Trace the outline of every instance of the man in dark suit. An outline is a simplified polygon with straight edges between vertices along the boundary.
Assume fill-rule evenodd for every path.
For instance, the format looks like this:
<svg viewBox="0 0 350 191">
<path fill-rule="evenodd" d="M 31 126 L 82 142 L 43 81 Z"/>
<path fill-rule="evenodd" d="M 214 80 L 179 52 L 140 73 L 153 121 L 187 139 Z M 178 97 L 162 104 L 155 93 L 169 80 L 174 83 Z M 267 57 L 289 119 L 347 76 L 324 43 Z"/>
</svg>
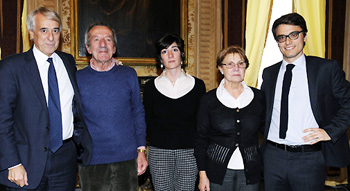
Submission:
<svg viewBox="0 0 350 191">
<path fill-rule="evenodd" d="M 263 73 L 263 80 L 262 89 L 266 96 L 266 125 L 262 150 L 264 158 L 264 172 L 265 190 L 272 191 L 290 190 L 297 191 L 323 191 L 326 178 L 326 166 L 343 167 L 348 166 L 350 162 L 350 151 L 346 131 L 350 121 L 350 86 L 337 61 L 304 55 L 303 50 L 307 37 L 307 30 L 306 23 L 303 17 L 295 12 L 281 17 L 274 22 L 272 29 L 273 34 L 283 56 L 282 61 L 265 69 Z"/>
<path fill-rule="evenodd" d="M 79 148 L 79 153 L 84 150 L 81 160 L 85 163 L 90 160 L 91 139 L 80 115 L 81 105 L 75 76 L 76 68 L 74 58 L 70 55 L 56 50 L 59 44 L 61 25 L 60 17 L 53 11 L 44 7 L 40 7 L 28 15 L 27 22 L 30 37 L 34 42 L 34 46 L 27 52 L 7 57 L 0 62 L 0 183 L 6 186 L 6 190 L 30 190 L 71 191 L 75 190 L 76 178 L 76 172 L 77 150 L 72 140 L 74 130 L 74 139 L 79 145 L 83 145 L 88 148 Z"/>
</svg>

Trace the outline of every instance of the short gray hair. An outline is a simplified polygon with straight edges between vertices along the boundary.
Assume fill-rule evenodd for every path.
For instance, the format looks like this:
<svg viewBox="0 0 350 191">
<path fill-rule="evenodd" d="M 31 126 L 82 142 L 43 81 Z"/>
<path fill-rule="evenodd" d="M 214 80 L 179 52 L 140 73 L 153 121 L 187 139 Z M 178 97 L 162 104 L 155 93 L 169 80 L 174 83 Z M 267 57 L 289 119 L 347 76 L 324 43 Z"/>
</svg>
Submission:
<svg viewBox="0 0 350 191">
<path fill-rule="evenodd" d="M 91 24 L 87 29 L 84 35 L 85 39 L 85 43 L 89 48 L 90 46 L 90 41 L 89 43 L 90 34 L 91 33 L 89 33 L 92 28 L 96 26 L 103 26 L 107 27 L 111 30 L 113 34 L 114 45 L 116 48 L 117 42 L 117 38 L 115 30 L 109 25 L 103 22 L 95 22 Z"/>
<path fill-rule="evenodd" d="M 61 19 L 59 15 L 54 11 L 48 8 L 44 7 L 38 7 L 38 8 L 29 13 L 27 17 L 27 21 L 26 22 L 28 31 L 33 31 L 35 27 L 35 19 L 36 15 L 40 13 L 40 14 L 44 15 L 47 19 L 55 21 L 59 23 L 59 29 L 61 32 Z"/>
</svg>

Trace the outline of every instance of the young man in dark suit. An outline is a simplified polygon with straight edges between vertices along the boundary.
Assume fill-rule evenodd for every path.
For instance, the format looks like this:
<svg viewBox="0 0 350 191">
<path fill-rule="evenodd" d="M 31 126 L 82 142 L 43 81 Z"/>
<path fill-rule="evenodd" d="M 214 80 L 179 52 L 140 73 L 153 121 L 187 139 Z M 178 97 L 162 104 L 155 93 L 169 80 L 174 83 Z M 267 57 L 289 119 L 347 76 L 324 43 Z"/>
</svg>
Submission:
<svg viewBox="0 0 350 191">
<path fill-rule="evenodd" d="M 34 46 L 27 52 L 7 57 L 0 61 L 0 179 L 0 183 L 6 186 L 6 190 L 27 190 L 74 191 L 76 182 L 76 172 L 77 150 L 72 140 L 73 134 L 79 136 L 73 138 L 87 146 L 82 157 L 83 162 L 88 162 L 90 157 L 88 152 L 91 147 L 91 138 L 84 124 L 80 114 L 81 106 L 75 75 L 76 69 L 74 58 L 70 55 L 56 50 L 59 44 L 61 25 L 60 17 L 53 11 L 44 7 L 40 7 L 28 14 L 27 23 L 30 37 L 34 42 Z M 75 119 L 80 118 L 79 125 L 74 127 Z"/>
<path fill-rule="evenodd" d="M 262 89 L 266 96 L 266 126 L 262 148 L 264 159 L 264 172 L 265 190 L 272 191 L 286 190 L 291 191 L 320 191 L 324 189 L 324 183 L 326 179 L 326 166 L 345 167 L 350 164 L 350 152 L 348 139 L 346 135 L 347 128 L 350 123 L 350 85 L 337 61 L 304 55 L 303 49 L 307 39 L 307 30 L 306 23 L 303 17 L 295 12 L 281 17 L 274 22 L 272 29 L 273 34 L 283 56 L 282 61 L 265 69 L 263 73 L 263 80 Z"/>
</svg>

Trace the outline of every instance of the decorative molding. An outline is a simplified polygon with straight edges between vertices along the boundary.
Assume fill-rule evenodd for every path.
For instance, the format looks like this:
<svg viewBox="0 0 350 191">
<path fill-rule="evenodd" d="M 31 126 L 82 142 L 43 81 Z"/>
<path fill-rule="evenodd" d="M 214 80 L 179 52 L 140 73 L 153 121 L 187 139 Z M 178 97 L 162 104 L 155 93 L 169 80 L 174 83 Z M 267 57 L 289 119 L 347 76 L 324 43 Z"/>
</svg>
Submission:
<svg viewBox="0 0 350 191">
<path fill-rule="evenodd" d="M 327 49 L 328 51 L 327 55 L 328 54 L 327 58 L 330 59 L 332 58 L 332 30 L 333 14 L 333 0 L 329 0 L 328 5 L 328 37 L 327 39 L 328 45 Z"/>
<path fill-rule="evenodd" d="M 17 0 L 17 24 L 16 22 L 17 27 L 16 42 L 16 53 L 20 53 L 21 45 L 21 17 L 22 14 L 21 9 L 21 0 Z"/>
<path fill-rule="evenodd" d="M 70 10 L 71 4 L 71 0 L 62 0 L 58 6 L 60 7 L 58 14 L 60 15 L 61 19 L 62 26 L 61 33 L 61 45 L 60 50 L 64 52 L 71 52 L 71 35 L 73 31 L 72 30 L 70 27 L 71 25 L 71 14 Z"/>
<path fill-rule="evenodd" d="M 205 82 L 207 90 L 209 90 L 218 87 L 218 81 L 219 75 L 218 71 L 216 67 L 216 54 L 221 50 L 222 44 L 222 27 L 221 0 L 211 1 L 213 0 L 196 0 L 196 6 L 197 13 L 195 13 L 196 17 L 195 24 L 196 22 L 194 33 L 197 37 L 194 41 L 195 46 L 196 44 L 194 60 L 197 65 L 197 76 Z"/>
<path fill-rule="evenodd" d="M 194 76 L 198 76 L 197 66 L 195 58 L 195 37 L 196 39 L 195 30 L 195 14 L 196 16 L 195 1 L 193 0 L 189 0 L 188 3 L 188 17 L 187 36 L 188 34 L 187 43 L 187 56 L 186 54 L 188 67 L 186 70 L 188 73 Z"/>
<path fill-rule="evenodd" d="M 61 0 L 29 0 L 31 1 L 27 1 L 27 9 L 28 13 L 40 6 L 43 6 L 51 9 L 57 12 L 58 13 L 60 13 L 60 8 Z"/>
</svg>

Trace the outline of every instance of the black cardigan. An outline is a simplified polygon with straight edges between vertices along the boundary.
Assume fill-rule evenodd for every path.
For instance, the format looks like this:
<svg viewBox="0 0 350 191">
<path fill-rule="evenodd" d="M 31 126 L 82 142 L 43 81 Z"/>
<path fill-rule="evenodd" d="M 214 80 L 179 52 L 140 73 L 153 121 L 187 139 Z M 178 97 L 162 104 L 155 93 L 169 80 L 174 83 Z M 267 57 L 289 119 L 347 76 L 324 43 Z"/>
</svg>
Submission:
<svg viewBox="0 0 350 191">
<path fill-rule="evenodd" d="M 195 80 L 195 84 L 192 90 L 185 95 L 177 99 L 174 99 L 167 97 L 159 92 L 156 88 L 154 83 L 154 79 L 149 81 L 146 83 L 143 95 L 143 100 L 145 111 L 145 116 L 147 127 L 147 134 L 150 146 L 152 146 L 164 149 L 181 149 L 194 148 L 194 139 L 197 127 L 196 120 L 200 98 L 206 91 L 204 82 L 196 77 Z"/>
<path fill-rule="evenodd" d="M 264 96 L 262 92 L 254 88 L 250 88 L 254 91 L 254 98 L 249 105 L 241 109 L 235 108 L 237 109 L 228 108 L 219 101 L 216 95 L 216 89 L 212 90 L 203 96 L 200 103 L 198 115 L 198 125 L 197 136 L 195 144 L 195 155 L 199 172 L 200 171 L 206 171 L 209 181 L 214 183 L 221 184 L 226 173 L 228 163 L 234 151 L 237 147 L 239 148 L 243 158 L 245 175 L 247 184 L 253 184 L 259 182 L 261 174 L 261 167 L 262 163 L 259 150 L 258 141 L 258 131 L 263 132 L 264 117 Z"/>
</svg>

